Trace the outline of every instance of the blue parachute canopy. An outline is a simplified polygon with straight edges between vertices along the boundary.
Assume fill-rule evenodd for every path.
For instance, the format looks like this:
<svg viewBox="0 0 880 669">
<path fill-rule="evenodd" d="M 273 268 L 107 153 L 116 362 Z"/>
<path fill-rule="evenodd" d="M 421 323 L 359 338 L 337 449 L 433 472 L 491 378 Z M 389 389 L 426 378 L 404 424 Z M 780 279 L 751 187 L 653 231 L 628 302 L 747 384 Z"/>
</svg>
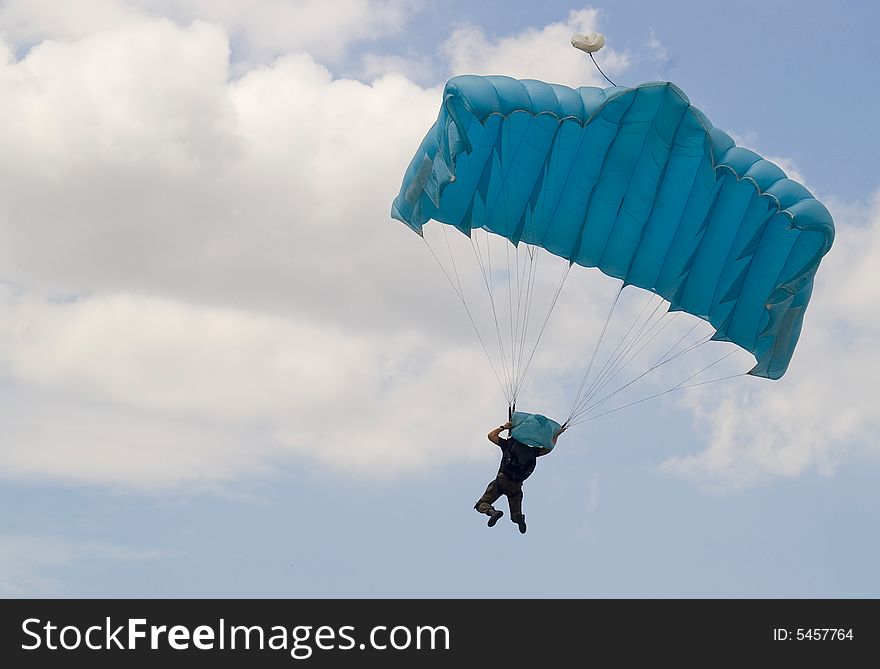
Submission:
<svg viewBox="0 0 880 669">
<path fill-rule="evenodd" d="M 430 218 L 466 233 L 480 227 L 512 241 L 534 244 L 577 265 L 599 268 L 603 273 L 657 294 L 670 302 L 670 310 L 688 312 L 713 324 L 716 340 L 731 341 L 756 356 L 752 375 L 776 379 L 785 373 L 797 342 L 819 262 L 832 245 L 834 230 L 830 212 L 800 184 L 787 178 L 780 168 L 753 152 L 736 146 L 730 136 L 713 126 L 676 85 L 666 82 L 645 83 L 634 88 L 568 87 L 532 80 L 464 75 L 448 80 L 439 116 L 413 158 L 390 213 L 418 233 Z"/>
<path fill-rule="evenodd" d="M 532 447 L 552 449 L 554 445 L 552 438 L 561 428 L 560 424 L 540 414 L 533 414 L 522 412 L 513 412 L 511 419 L 511 437 L 522 443 Z"/>
</svg>

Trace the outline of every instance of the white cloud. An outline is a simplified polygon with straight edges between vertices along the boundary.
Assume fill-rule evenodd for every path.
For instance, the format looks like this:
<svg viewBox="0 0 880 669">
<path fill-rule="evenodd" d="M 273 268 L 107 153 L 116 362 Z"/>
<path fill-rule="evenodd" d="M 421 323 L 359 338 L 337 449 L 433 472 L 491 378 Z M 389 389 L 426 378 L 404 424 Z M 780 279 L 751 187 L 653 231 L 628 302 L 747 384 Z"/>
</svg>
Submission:
<svg viewBox="0 0 880 669">
<path fill-rule="evenodd" d="M 666 47 L 657 37 L 655 31 L 651 28 L 648 40 L 646 41 L 644 46 L 647 48 L 653 59 L 658 61 L 661 63 L 666 63 L 669 59 L 668 51 Z"/>
<path fill-rule="evenodd" d="M 596 9 L 572 10 L 565 20 L 548 25 L 541 29 L 531 28 L 516 34 L 493 40 L 488 37 L 480 26 L 466 25 L 456 30 L 442 47 L 449 58 L 453 74 L 502 74 L 518 78 L 534 78 L 575 87 L 589 85 L 608 86 L 587 55 L 571 46 L 570 39 L 573 34 L 597 31 L 600 11 Z M 608 45 L 594 56 L 602 68 L 612 78 L 629 66 L 629 56 Z"/>
<path fill-rule="evenodd" d="M 672 458 L 663 464 L 664 471 L 689 478 L 712 490 L 735 489 L 812 472 L 831 476 L 841 464 L 853 458 L 880 455 L 876 435 L 880 429 L 880 412 L 876 401 L 875 384 L 880 375 L 880 357 L 876 353 L 876 343 L 880 337 L 880 316 L 874 307 L 880 302 L 880 287 L 875 277 L 880 261 L 880 199 L 875 199 L 869 213 L 860 220 L 849 207 L 830 206 L 838 227 L 835 245 L 818 270 L 815 290 L 805 320 L 804 329 L 788 373 L 776 383 L 748 378 L 721 393 L 717 389 L 691 397 L 687 403 L 695 411 L 698 429 L 705 434 L 708 447 L 698 453 Z"/>
<path fill-rule="evenodd" d="M 491 415 L 491 404 L 479 399 L 492 397 L 492 387 L 471 373 L 482 364 L 474 349 L 439 345 L 420 329 L 403 330 L 392 335 L 338 330 L 325 324 L 229 309 L 208 308 L 157 298 L 111 295 L 59 304 L 11 297 L 2 304 L 0 327 L 5 375 L 15 383 L 0 411 L 0 430 L 5 436 L 0 452 L 0 467 L 6 476 L 148 488 L 175 486 L 208 486 L 246 475 L 270 475 L 272 465 L 292 454 L 365 476 L 392 476 L 406 471 L 486 455 L 472 444 L 485 431 L 480 416 Z M 465 382 L 478 399 L 463 406 L 453 390 Z"/>
<path fill-rule="evenodd" d="M 152 18 L 165 17 L 183 26 L 197 20 L 221 24 L 235 44 L 236 62 L 267 62 L 278 55 L 293 51 L 306 51 L 320 59 L 338 59 L 353 42 L 373 40 L 401 30 L 417 6 L 413 0 L 335 0 L 331 3 L 323 0 L 262 0 L 257 4 L 240 0 L 82 0 L 75 3 L 60 3 L 49 0 L 9 0 L 0 7 L 0 31 L 17 44 L 29 45 L 48 40 L 78 40 L 103 30 L 139 24 Z"/>
<path fill-rule="evenodd" d="M 309 308 L 343 320 L 361 315 L 363 327 L 395 328 L 370 314 L 376 300 L 389 300 L 411 289 L 399 276 L 412 276 L 425 258 L 410 252 L 417 238 L 389 218 L 388 209 L 410 155 L 436 114 L 439 91 L 422 89 L 400 76 L 385 76 L 369 86 L 353 80 L 333 80 L 330 72 L 305 55 L 291 55 L 229 84 L 224 77 L 229 52 L 221 30 L 203 23 L 184 29 L 159 21 L 102 33 L 71 44 L 43 44 L 22 61 L 0 67 L 0 91 L 10 103 L 4 106 L 0 142 L 2 248 L 0 262 L 5 276 L 30 289 L 63 293 L 117 290 L 178 295 L 218 303 L 266 307 L 294 312 Z M 384 279 L 382 286 L 358 279 L 362 275 Z M 290 290 L 301 285 L 320 286 L 326 290 Z M 104 63 L 99 54 L 109 52 L 120 57 Z"/>
<path fill-rule="evenodd" d="M 61 537 L 1 533 L 0 538 L 0 596 L 7 597 L 59 596 L 63 587 L 62 582 L 52 574 L 57 571 L 82 562 L 109 561 L 143 561 L 169 558 L 172 554 L 165 551 L 128 547 L 89 541 L 74 542 Z"/>
<path fill-rule="evenodd" d="M 203 22 L 182 29 L 164 20 L 146 20 L 64 43 L 41 43 L 19 62 L 8 60 L 0 68 L 0 94 L 5 100 L 0 135 L 0 267 L 17 288 L 0 302 L 0 388 L 7 399 L 0 410 L 2 470 L 8 476 L 147 488 L 220 484 L 241 475 L 263 474 L 292 453 L 330 466 L 380 476 L 491 454 L 473 447 L 496 403 L 489 376 L 474 378 L 473 369 L 485 370 L 457 303 L 416 236 L 388 216 L 406 164 L 436 114 L 440 90 L 424 89 L 395 74 L 368 84 L 335 78 L 306 54 L 290 55 L 231 82 L 226 79 L 229 48 L 222 29 Z M 476 396 L 464 406 L 455 392 L 464 381 Z"/>
<path fill-rule="evenodd" d="M 47 40 L 79 39 L 93 33 L 136 20 L 142 16 L 136 3 L 119 0 L 81 0 L 75 3 L 60 3 L 49 0 L 8 0 L 0 6 L 0 32 L 15 44 L 27 46 Z"/>
<path fill-rule="evenodd" d="M 8 43 L 0 72 L 0 278 L 15 286 L 0 296 L 0 468 L 7 477 L 149 489 L 214 487 L 249 475 L 270 475 L 280 463 L 309 461 L 360 475 L 391 476 L 495 455 L 481 443 L 501 406 L 500 395 L 458 303 L 416 236 L 388 216 L 406 164 L 438 112 L 440 89 L 417 86 L 394 63 L 374 61 L 372 84 L 336 78 L 307 53 L 288 54 L 231 81 L 229 32 L 215 21 L 197 21 L 185 27 L 141 14 L 37 45 L 16 62 Z M 743 479 L 747 460 L 758 473 L 829 470 L 846 454 L 840 443 L 849 434 L 859 444 L 870 415 L 856 391 L 828 423 L 834 449 L 815 445 L 793 456 L 758 439 L 751 458 L 726 464 L 743 434 L 739 401 L 759 419 L 786 416 L 764 432 L 786 437 L 811 393 L 803 359 L 818 356 L 817 388 L 842 381 L 843 370 L 865 368 L 860 358 L 832 359 L 822 338 L 821 314 L 853 317 L 828 309 L 835 270 L 867 284 L 871 269 L 864 255 L 877 246 L 877 232 L 847 233 L 822 268 L 803 340 L 789 376 L 773 392 L 790 387 L 797 402 L 760 394 L 728 399 L 721 409 L 700 403 L 694 409 L 718 433 L 712 450 L 666 465 L 681 472 Z M 541 77 L 570 84 L 601 83 L 591 64 L 568 44 L 571 33 L 595 30 L 598 13 L 586 9 L 557 24 L 492 41 L 468 26 L 446 43 L 453 69 Z M 586 318 L 601 324 L 609 302 L 574 281 L 565 291 L 580 311 L 556 314 L 543 350 L 572 351 L 562 340 L 581 336 Z M 538 355 L 532 374 L 553 380 L 569 373 L 574 356 Z M 626 66 L 627 56 L 605 49 L 602 62 L 612 73 Z M 564 404 L 561 386 L 537 389 L 550 405 Z"/>
<path fill-rule="evenodd" d="M 416 82 L 425 82 L 432 81 L 436 78 L 434 74 L 435 66 L 429 57 L 413 53 L 403 56 L 390 54 L 384 55 L 369 53 L 362 56 L 362 72 L 365 79 L 372 80 L 388 74 L 400 74 Z"/>
</svg>

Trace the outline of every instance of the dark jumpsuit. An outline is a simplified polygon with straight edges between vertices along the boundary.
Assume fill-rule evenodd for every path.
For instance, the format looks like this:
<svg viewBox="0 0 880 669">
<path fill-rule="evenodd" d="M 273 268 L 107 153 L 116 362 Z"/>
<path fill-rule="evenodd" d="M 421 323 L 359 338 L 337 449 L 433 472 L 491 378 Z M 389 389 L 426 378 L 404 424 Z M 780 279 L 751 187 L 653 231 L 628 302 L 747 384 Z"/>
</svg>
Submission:
<svg viewBox="0 0 880 669">
<path fill-rule="evenodd" d="M 522 485 L 535 469 L 537 456 L 550 452 L 546 450 L 530 447 L 514 439 L 508 439 L 500 438 L 498 444 L 502 451 L 502 458 L 497 476 L 494 480 L 489 483 L 484 494 L 476 503 L 474 507 L 479 513 L 491 515 L 496 511 L 492 504 L 503 495 L 507 496 L 511 519 L 515 522 L 522 514 L 522 502 L 523 496 Z"/>
</svg>

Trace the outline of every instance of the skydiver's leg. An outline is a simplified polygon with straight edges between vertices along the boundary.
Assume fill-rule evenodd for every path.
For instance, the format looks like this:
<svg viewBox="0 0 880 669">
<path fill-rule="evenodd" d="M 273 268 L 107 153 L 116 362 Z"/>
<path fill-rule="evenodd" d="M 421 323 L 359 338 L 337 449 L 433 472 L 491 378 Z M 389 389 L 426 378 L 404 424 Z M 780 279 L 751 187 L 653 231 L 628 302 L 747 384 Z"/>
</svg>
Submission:
<svg viewBox="0 0 880 669">
<path fill-rule="evenodd" d="M 523 495 L 521 482 L 504 481 L 504 493 L 507 497 L 510 513 L 511 520 L 516 523 L 522 514 L 522 507 Z"/>
<path fill-rule="evenodd" d="M 478 513 L 492 516 L 496 511 L 492 504 L 503 494 L 496 478 L 489 483 L 483 496 L 478 500 L 474 506 Z"/>
</svg>

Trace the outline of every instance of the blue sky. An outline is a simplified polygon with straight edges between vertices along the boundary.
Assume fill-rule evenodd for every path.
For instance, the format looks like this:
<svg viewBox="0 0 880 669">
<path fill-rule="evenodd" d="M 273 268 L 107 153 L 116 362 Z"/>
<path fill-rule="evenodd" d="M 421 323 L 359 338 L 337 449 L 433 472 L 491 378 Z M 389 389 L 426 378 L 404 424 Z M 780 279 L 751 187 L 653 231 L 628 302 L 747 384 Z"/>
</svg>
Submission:
<svg viewBox="0 0 880 669">
<path fill-rule="evenodd" d="M 372 2 L 232 3 L 181 2 L 171 15 L 162 3 L 94 0 L 65 15 L 46 1 L 0 4 L 0 96 L 11 102 L 0 113 L 0 503 L 0 596 L 95 597 L 880 597 L 877 412 L 875 401 L 880 209 L 876 169 L 878 96 L 871 54 L 879 11 L 870 3 L 756 3 Z M 472 507 L 497 468 L 498 453 L 484 434 L 504 420 L 504 401 L 454 295 L 415 237 L 387 215 L 404 169 L 439 108 L 441 85 L 450 74 L 481 70 L 598 86 L 598 74 L 566 42 L 571 33 L 588 27 L 605 33 L 608 47 L 596 57 L 619 84 L 671 79 L 719 126 L 803 180 L 834 214 L 839 237 L 817 276 L 816 292 L 790 372 L 777 384 L 751 379 L 649 402 L 571 430 L 525 485 L 526 536 L 505 519 L 490 531 Z M 548 414 L 563 410 L 559 371 L 583 361 L 571 332 L 600 326 L 609 285 L 585 283 L 572 289 L 534 372 L 530 400 L 546 399 Z"/>
</svg>

